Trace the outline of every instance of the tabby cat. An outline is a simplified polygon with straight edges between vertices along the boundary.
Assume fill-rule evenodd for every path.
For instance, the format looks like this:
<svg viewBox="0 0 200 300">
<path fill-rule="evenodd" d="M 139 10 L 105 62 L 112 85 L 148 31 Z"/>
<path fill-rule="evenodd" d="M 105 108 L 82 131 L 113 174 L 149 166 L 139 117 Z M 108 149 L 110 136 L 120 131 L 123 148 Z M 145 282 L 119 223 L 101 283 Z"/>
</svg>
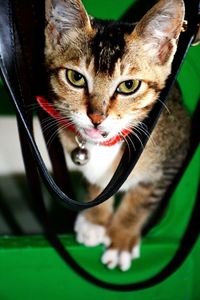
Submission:
<svg viewBox="0 0 200 300">
<path fill-rule="evenodd" d="M 107 21 L 99 20 L 89 16 L 80 0 L 46 0 L 45 56 L 47 73 L 49 85 L 49 99 L 62 118 L 68 120 L 69 126 L 73 126 L 76 130 L 68 130 L 67 126 L 61 125 L 59 132 L 66 154 L 67 163 L 70 169 L 82 172 L 88 182 L 88 199 L 93 199 L 99 194 L 109 181 L 118 164 L 131 131 L 140 139 L 140 132 L 149 133 L 142 123 L 156 101 L 160 101 L 159 96 L 171 71 L 171 64 L 177 48 L 178 39 L 182 29 L 184 18 L 184 4 L 182 0 L 160 0 L 136 25 L 113 21 Z M 145 224 L 159 202 L 186 155 L 188 146 L 190 122 L 180 102 L 180 94 L 178 89 L 174 88 L 153 133 L 133 171 L 122 187 L 123 198 L 118 208 L 114 209 L 114 197 L 96 207 L 80 213 L 75 223 L 75 229 L 77 241 L 87 246 L 94 246 L 102 243 L 106 246 L 101 260 L 110 270 L 118 266 L 123 272 L 130 268 L 132 260 L 140 256 L 141 233 Z M 79 149 L 85 150 L 82 163 L 72 159 L 72 153 L 79 145 Z M 78 159 L 82 159 L 78 152 Z"/>
</svg>

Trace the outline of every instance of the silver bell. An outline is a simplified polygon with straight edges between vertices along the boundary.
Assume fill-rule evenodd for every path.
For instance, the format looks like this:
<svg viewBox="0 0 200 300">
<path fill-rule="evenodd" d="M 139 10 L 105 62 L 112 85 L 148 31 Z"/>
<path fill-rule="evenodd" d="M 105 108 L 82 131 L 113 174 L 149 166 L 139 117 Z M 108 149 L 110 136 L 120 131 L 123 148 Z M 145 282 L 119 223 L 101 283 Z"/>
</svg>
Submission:
<svg viewBox="0 0 200 300">
<path fill-rule="evenodd" d="M 86 144 L 84 140 L 79 136 L 75 136 L 75 140 L 78 145 L 78 147 L 74 149 L 71 153 L 71 158 L 74 163 L 78 165 L 84 165 L 88 162 L 89 158 L 89 151 L 85 148 L 85 144 Z"/>
<path fill-rule="evenodd" d="M 78 147 L 74 149 L 71 153 L 71 158 L 74 163 L 78 165 L 84 165 L 88 162 L 89 158 L 89 154 L 87 149 Z"/>
</svg>

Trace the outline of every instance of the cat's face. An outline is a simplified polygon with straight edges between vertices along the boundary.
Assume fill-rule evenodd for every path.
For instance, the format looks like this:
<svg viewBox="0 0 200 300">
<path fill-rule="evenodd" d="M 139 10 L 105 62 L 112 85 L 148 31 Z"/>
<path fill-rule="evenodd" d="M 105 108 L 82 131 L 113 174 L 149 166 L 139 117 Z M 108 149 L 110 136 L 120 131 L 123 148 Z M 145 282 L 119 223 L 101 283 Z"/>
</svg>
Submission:
<svg viewBox="0 0 200 300">
<path fill-rule="evenodd" d="M 135 128 L 146 116 L 158 97 L 171 70 L 171 63 L 174 55 L 184 16 L 184 8 L 182 0 L 162 0 L 151 10 L 143 18 L 136 26 L 114 22 L 100 21 L 90 18 L 79 0 L 56 0 L 52 1 L 47 0 L 46 7 L 47 24 L 46 31 L 46 47 L 45 52 L 50 84 L 51 96 L 56 108 L 75 125 L 77 129 L 86 140 L 98 143 L 107 140 L 121 132 L 126 128 Z"/>
</svg>

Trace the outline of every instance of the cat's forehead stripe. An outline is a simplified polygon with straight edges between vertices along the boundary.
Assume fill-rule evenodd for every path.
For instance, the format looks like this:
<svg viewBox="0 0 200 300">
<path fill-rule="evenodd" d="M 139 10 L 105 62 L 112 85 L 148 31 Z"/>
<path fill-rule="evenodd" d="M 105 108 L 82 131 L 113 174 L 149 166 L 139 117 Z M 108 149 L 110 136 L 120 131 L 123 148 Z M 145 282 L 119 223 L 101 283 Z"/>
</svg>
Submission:
<svg viewBox="0 0 200 300">
<path fill-rule="evenodd" d="M 94 57 L 94 63 L 96 71 L 99 72 L 107 73 L 111 75 L 114 69 L 116 62 L 121 58 L 124 53 L 125 47 L 125 34 L 129 34 L 133 31 L 133 26 L 129 24 L 123 24 L 110 21 L 105 21 L 93 20 L 93 27 L 96 31 L 96 35 L 94 37 L 91 42 L 92 53 Z"/>
</svg>

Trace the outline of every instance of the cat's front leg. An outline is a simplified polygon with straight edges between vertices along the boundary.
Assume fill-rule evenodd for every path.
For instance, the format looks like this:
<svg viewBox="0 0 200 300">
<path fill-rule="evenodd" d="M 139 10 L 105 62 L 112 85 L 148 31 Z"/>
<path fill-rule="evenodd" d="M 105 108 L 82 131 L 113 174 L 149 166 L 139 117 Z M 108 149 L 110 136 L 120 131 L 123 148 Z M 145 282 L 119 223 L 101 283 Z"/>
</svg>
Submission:
<svg viewBox="0 0 200 300">
<path fill-rule="evenodd" d="M 105 202 L 93 208 L 87 210 L 79 214 L 76 220 L 74 229 L 76 233 L 76 238 L 78 242 L 83 244 L 86 246 L 95 246 L 101 244 L 109 245 L 108 244 L 109 241 L 106 235 L 106 228 L 111 221 L 112 217 L 113 209 L 113 198 L 110 198 Z M 89 199 L 93 199 L 100 194 L 101 190 L 99 187 L 93 185 L 89 187 Z"/>
<path fill-rule="evenodd" d="M 102 263 L 111 269 L 118 267 L 123 271 L 127 271 L 131 266 L 132 260 L 138 258 L 140 255 L 140 248 L 141 234 L 143 226 L 147 220 L 152 211 L 155 207 L 158 199 L 152 198 L 151 196 L 154 189 L 152 185 L 140 185 L 133 190 L 126 193 L 119 207 L 114 215 L 110 224 L 107 229 L 107 240 L 109 240 L 109 245 L 102 257 Z"/>
</svg>

